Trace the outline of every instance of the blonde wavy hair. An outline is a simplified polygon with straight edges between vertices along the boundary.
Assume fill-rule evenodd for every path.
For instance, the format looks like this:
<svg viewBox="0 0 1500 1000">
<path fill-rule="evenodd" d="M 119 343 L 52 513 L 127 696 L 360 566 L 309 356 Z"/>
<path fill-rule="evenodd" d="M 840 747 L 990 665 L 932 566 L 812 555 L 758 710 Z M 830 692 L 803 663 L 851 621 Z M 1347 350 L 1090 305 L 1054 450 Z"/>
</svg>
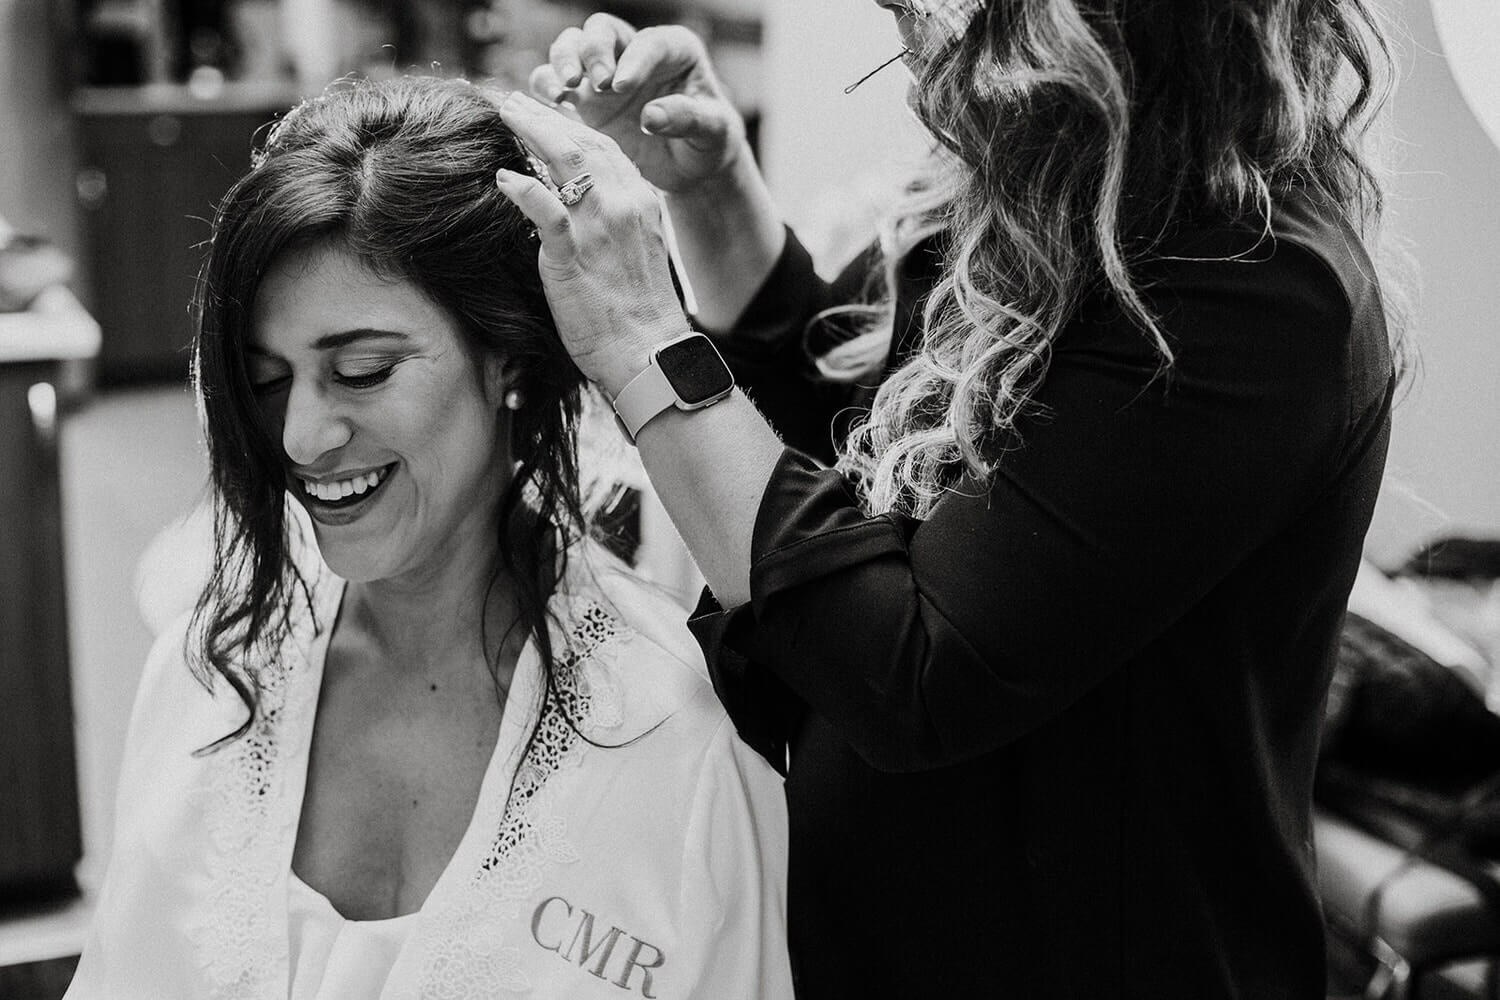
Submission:
<svg viewBox="0 0 1500 1000">
<path fill-rule="evenodd" d="M 1171 349 L 1140 291 L 1132 271 L 1152 254 L 1171 220 L 1191 211 L 1268 222 L 1273 199 L 1299 185 L 1330 197 L 1372 243 L 1382 207 L 1381 188 L 1363 139 L 1393 81 L 1392 60 L 1375 12 L 1365 0 L 999 0 L 950 0 L 975 11 L 966 24 L 914 54 L 914 110 L 937 142 L 934 156 L 881 236 L 887 264 L 882 300 L 863 308 L 872 314 L 863 333 L 817 359 L 825 377 L 852 382 L 882 368 L 892 343 L 894 269 L 903 256 L 935 232 L 947 233 L 942 276 L 925 302 L 923 348 L 885 381 L 842 449 L 838 466 L 855 484 L 868 511 L 925 515 L 967 472 L 984 481 L 995 467 L 982 442 L 1011 440 L 1047 370 L 1052 345 L 1084 296 L 1103 290 L 1154 345 L 1165 373 L 1173 361 Z M 1401 356 L 1400 322 L 1392 322 L 1393 348 Z"/>
</svg>

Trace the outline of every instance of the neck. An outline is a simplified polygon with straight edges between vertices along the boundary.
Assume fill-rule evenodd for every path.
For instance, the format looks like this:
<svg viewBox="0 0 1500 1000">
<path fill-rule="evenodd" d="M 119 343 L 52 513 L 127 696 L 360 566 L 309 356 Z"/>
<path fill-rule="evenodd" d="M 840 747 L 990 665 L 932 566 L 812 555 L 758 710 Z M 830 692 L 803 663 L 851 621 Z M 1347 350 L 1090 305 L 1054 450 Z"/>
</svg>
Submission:
<svg viewBox="0 0 1500 1000">
<path fill-rule="evenodd" d="M 458 532 L 418 568 L 398 576 L 348 585 L 338 627 L 351 640 L 366 644 L 375 657 L 395 670 L 449 668 L 469 671 L 476 665 L 512 664 L 526 636 L 516 625 L 519 614 L 514 576 L 502 564 L 494 517 L 477 517 L 474 530 Z"/>
</svg>

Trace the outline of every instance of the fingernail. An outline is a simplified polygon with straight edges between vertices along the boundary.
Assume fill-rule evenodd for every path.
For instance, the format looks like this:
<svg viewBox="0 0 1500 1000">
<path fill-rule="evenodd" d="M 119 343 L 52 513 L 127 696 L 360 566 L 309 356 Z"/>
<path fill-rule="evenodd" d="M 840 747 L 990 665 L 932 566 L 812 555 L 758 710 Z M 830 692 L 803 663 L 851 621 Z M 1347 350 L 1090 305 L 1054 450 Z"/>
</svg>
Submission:
<svg viewBox="0 0 1500 1000">
<path fill-rule="evenodd" d="M 641 119 L 641 130 L 647 134 L 652 134 L 666 125 L 668 117 L 662 109 L 653 106 L 649 106 L 643 109 Z"/>
<path fill-rule="evenodd" d="M 518 176 L 516 173 L 506 168 L 498 168 L 495 174 L 495 181 L 497 186 L 503 190 L 509 185 L 514 183 Z"/>
<path fill-rule="evenodd" d="M 609 90 L 610 73 L 607 69 L 600 67 L 592 71 L 590 75 L 593 86 L 598 91 L 604 92 Z"/>
</svg>

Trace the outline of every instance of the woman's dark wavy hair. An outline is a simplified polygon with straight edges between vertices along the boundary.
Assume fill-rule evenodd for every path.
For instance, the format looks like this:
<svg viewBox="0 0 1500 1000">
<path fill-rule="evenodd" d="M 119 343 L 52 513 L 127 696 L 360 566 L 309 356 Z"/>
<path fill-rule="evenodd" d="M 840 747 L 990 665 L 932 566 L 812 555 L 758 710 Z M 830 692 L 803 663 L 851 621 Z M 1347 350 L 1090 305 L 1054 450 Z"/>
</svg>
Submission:
<svg viewBox="0 0 1500 1000">
<path fill-rule="evenodd" d="M 1374 236 L 1382 207 L 1380 183 L 1363 141 L 1393 77 L 1389 52 L 1369 0 L 923 0 L 951 28 L 914 55 L 916 113 L 938 144 L 941 167 L 920 183 L 885 241 L 896 257 L 938 229 L 951 234 L 943 276 L 925 303 L 925 349 L 882 384 L 868 420 L 854 431 L 840 461 L 871 509 L 925 513 L 964 468 L 983 478 L 994 468 L 980 442 L 1008 436 L 1046 373 L 1053 340 L 1084 297 L 1102 291 L 1154 342 L 1165 371 L 1172 351 L 1142 295 L 1135 275 L 1176 220 L 1198 216 L 1248 219 L 1267 226 L 1274 201 L 1299 188 L 1337 207 L 1355 228 Z M 889 344 L 889 321 L 855 339 L 821 365 L 832 378 L 856 379 L 884 364 Z M 1388 309 L 1398 365 L 1401 359 L 1401 314 Z"/>
<path fill-rule="evenodd" d="M 312 614 L 312 593 L 291 556 L 297 521 L 288 518 L 282 443 L 258 407 L 246 366 L 253 302 L 269 267 L 288 251 L 327 242 L 351 253 L 379 275 L 413 282 L 456 321 L 474 358 L 499 354 L 526 404 L 512 413 L 512 448 L 517 467 L 496 526 L 504 568 L 513 576 L 520 613 L 518 623 L 537 643 L 552 691 L 554 656 L 547 626 L 547 601 L 556 588 L 570 542 L 587 531 L 577 473 L 577 433 L 584 383 L 557 335 L 537 269 L 538 242 L 528 220 L 495 187 L 496 168 L 530 172 L 527 155 L 486 92 L 466 81 L 408 78 L 377 83 L 343 83 L 295 108 L 271 128 L 252 158 L 252 169 L 235 183 L 217 208 L 208 258 L 200 277 L 193 370 L 207 440 L 214 505 L 214 569 L 196 605 L 187 654 L 195 675 L 208 687 L 222 676 L 250 710 L 245 723 L 209 750 L 242 737 L 258 719 L 261 681 L 249 665 L 284 641 L 299 602 Z"/>
</svg>

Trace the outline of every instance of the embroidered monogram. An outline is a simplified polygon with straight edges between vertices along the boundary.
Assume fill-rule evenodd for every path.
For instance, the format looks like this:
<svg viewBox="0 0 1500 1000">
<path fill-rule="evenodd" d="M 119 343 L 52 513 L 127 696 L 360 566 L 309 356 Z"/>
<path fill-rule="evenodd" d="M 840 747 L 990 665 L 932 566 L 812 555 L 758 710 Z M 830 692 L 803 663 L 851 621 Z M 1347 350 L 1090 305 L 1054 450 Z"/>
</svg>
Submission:
<svg viewBox="0 0 1500 1000">
<path fill-rule="evenodd" d="M 598 979 L 609 981 L 619 989 L 631 991 L 638 979 L 641 994 L 649 1000 L 657 995 L 653 991 L 653 971 L 661 968 L 667 961 L 662 949 L 613 925 L 601 933 L 602 921 L 596 926 L 596 915 L 581 907 L 576 907 L 564 897 L 552 896 L 542 901 L 533 911 L 530 922 L 532 939 L 538 946 L 583 969 Z M 615 951 L 622 938 L 630 942 Z"/>
</svg>

